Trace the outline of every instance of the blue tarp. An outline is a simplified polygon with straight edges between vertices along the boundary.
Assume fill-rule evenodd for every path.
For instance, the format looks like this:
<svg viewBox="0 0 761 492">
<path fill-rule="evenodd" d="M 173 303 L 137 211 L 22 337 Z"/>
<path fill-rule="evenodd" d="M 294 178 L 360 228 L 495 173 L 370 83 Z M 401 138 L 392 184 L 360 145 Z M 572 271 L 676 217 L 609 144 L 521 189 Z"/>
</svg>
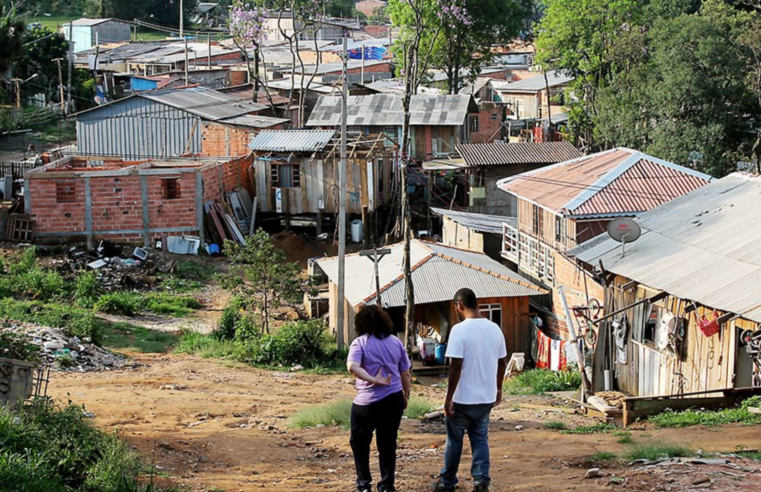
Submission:
<svg viewBox="0 0 761 492">
<path fill-rule="evenodd" d="M 364 59 L 367 60 L 382 60 L 390 58 L 390 54 L 388 50 L 384 47 L 378 46 L 364 46 Z M 351 59 L 363 59 L 362 51 L 363 53 L 363 48 L 357 48 L 348 50 L 350 60 Z"/>
</svg>

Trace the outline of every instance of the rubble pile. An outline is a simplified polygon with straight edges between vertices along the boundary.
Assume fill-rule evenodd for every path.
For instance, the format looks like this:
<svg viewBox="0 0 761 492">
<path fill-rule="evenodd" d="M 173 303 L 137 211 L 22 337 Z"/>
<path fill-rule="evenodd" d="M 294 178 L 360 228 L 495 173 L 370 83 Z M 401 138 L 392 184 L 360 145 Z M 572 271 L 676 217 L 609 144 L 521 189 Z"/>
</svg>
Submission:
<svg viewBox="0 0 761 492">
<path fill-rule="evenodd" d="M 56 369 L 82 372 L 110 370 L 116 368 L 122 368 L 128 363 L 124 356 L 113 353 L 98 346 L 85 339 L 67 336 L 61 330 L 29 323 L 5 322 L 0 326 L 0 330 L 13 332 L 27 336 L 30 344 L 40 347 L 38 355 L 42 363 Z"/>
<path fill-rule="evenodd" d="M 88 250 L 85 246 L 76 245 L 63 249 L 37 246 L 40 255 L 52 255 L 44 263 L 50 268 L 57 270 L 65 278 L 73 279 L 78 272 L 86 269 L 96 271 L 101 286 L 108 292 L 124 289 L 149 288 L 157 283 L 156 273 L 172 273 L 177 266 L 174 261 L 161 255 L 151 254 L 147 249 L 123 247 L 104 240 L 93 250 Z"/>
</svg>

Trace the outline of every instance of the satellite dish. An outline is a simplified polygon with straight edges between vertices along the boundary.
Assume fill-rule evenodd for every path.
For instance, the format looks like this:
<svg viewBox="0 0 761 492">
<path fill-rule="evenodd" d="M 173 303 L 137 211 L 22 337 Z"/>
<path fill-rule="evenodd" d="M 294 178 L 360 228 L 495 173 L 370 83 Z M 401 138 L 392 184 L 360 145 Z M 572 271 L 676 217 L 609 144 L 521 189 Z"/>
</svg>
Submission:
<svg viewBox="0 0 761 492">
<path fill-rule="evenodd" d="M 619 218 L 608 222 L 607 231 L 610 237 L 614 240 L 621 243 L 631 243 L 637 240 L 641 235 L 641 228 L 635 221 L 629 218 Z"/>
</svg>

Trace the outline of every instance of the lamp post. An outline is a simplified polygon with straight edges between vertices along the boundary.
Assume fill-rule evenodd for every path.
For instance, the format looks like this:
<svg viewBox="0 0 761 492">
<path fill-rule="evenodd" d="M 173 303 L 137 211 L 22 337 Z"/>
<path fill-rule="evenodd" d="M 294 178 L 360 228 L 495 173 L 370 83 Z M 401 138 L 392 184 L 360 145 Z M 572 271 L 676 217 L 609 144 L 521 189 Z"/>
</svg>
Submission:
<svg viewBox="0 0 761 492">
<path fill-rule="evenodd" d="M 36 73 L 24 80 L 16 78 L 12 79 L 13 82 L 15 82 L 16 90 L 16 108 L 19 109 L 21 108 L 21 99 L 20 86 L 25 83 L 39 76 Z"/>
</svg>

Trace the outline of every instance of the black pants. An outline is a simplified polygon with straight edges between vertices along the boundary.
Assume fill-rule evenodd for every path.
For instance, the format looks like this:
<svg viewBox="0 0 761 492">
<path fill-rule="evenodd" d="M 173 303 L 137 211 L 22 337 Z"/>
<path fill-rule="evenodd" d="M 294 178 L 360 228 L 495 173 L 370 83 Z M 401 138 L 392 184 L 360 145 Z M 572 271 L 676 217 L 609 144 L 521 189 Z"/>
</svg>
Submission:
<svg viewBox="0 0 761 492">
<path fill-rule="evenodd" d="M 372 478 L 370 468 L 370 449 L 374 430 L 376 434 L 376 443 L 379 456 L 379 462 L 381 474 L 380 489 L 393 489 L 395 477 L 397 439 L 399 428 L 404 410 L 404 397 L 401 391 L 369 405 L 353 405 L 351 415 L 351 434 L 350 443 L 353 453 L 357 476 L 356 484 L 359 490 L 370 489 L 372 484 Z"/>
</svg>

